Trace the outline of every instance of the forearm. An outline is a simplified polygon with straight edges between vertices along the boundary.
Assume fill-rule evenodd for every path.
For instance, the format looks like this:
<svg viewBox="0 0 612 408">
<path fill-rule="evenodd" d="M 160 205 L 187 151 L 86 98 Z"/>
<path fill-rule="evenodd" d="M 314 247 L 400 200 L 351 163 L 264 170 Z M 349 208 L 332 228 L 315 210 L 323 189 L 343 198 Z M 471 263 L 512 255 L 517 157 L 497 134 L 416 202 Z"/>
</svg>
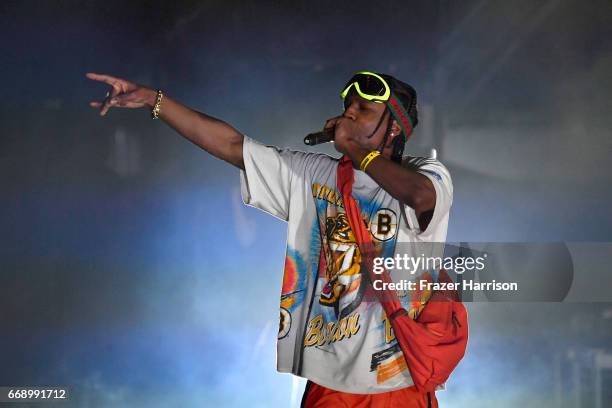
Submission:
<svg viewBox="0 0 612 408">
<path fill-rule="evenodd" d="M 373 160 L 367 167 L 366 171 L 368 175 L 393 197 L 408 205 L 414 209 L 418 218 L 421 213 L 434 208 L 436 199 L 435 190 L 430 180 L 425 176 L 412 169 L 406 168 L 391 160 L 381 155 Z M 349 154 L 353 162 L 359 164 L 369 152 L 363 149 L 355 148 Z"/>
<path fill-rule="evenodd" d="M 165 95 L 162 100 L 159 118 L 187 139 L 216 157 L 228 162 L 239 168 L 244 169 L 242 150 L 243 146 L 243 135 L 230 125 L 223 121 L 194 110 Z M 153 108 L 156 98 L 156 92 L 152 90 L 150 96 L 146 97 L 149 108 Z"/>
</svg>

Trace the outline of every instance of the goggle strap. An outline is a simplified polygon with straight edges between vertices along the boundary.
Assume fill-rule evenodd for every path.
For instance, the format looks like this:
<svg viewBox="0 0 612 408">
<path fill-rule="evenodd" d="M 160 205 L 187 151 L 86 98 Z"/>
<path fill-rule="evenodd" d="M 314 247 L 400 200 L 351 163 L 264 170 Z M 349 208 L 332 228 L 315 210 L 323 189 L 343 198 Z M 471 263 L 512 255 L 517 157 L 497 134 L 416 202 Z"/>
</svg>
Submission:
<svg viewBox="0 0 612 408">
<path fill-rule="evenodd" d="M 413 126 L 410 117 L 407 112 L 401 104 L 397 102 L 396 98 L 394 94 L 392 94 L 388 102 L 391 108 L 390 110 L 393 116 L 401 127 L 404 134 L 407 140 L 411 135 Z"/>
</svg>

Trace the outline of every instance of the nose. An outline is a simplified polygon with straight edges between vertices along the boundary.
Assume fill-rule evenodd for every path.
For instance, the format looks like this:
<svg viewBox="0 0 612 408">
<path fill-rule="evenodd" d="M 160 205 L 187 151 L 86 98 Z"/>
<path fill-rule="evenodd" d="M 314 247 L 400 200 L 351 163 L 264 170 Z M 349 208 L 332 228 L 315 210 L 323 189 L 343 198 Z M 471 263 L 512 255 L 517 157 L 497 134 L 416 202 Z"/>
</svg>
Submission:
<svg viewBox="0 0 612 408">
<path fill-rule="evenodd" d="M 355 120 L 356 116 L 356 108 L 354 103 L 347 106 L 342 115 L 343 117 Z"/>
</svg>

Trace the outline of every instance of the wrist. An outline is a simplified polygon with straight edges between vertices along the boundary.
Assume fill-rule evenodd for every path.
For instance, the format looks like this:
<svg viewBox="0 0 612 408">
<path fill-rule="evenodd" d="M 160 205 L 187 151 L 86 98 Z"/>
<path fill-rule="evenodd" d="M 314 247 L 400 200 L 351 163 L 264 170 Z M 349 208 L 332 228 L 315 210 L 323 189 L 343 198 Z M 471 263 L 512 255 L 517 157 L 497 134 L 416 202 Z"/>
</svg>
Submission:
<svg viewBox="0 0 612 408">
<path fill-rule="evenodd" d="M 366 172 L 368 167 L 372 161 L 376 159 L 377 157 L 382 156 L 380 152 L 376 150 L 372 150 L 364 157 L 360 163 L 359 168 L 361 171 Z"/>
<path fill-rule="evenodd" d="M 156 101 L 157 97 L 157 91 L 152 89 L 147 88 L 146 91 L 145 103 L 148 108 L 151 109 L 155 106 Z"/>
</svg>

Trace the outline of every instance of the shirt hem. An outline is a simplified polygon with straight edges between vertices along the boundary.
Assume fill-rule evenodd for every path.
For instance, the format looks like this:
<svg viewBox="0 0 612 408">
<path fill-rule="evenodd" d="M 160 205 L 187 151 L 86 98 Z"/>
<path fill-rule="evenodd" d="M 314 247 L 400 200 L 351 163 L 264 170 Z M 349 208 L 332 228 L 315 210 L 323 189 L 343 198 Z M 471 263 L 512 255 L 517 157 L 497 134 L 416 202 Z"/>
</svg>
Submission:
<svg viewBox="0 0 612 408">
<path fill-rule="evenodd" d="M 387 392 L 396 391 L 401 389 L 408 388 L 414 386 L 414 384 L 407 385 L 401 385 L 396 387 L 392 387 L 383 389 L 374 389 L 367 391 L 363 391 L 363 389 L 358 389 L 350 387 L 345 387 L 343 386 L 339 387 L 323 379 L 316 376 L 311 375 L 305 376 L 296 374 L 290 369 L 281 368 L 277 368 L 277 372 L 292 374 L 298 377 L 307 379 L 314 382 L 319 385 L 333 390 L 347 393 L 368 395 L 366 394 L 379 394 Z"/>
</svg>

